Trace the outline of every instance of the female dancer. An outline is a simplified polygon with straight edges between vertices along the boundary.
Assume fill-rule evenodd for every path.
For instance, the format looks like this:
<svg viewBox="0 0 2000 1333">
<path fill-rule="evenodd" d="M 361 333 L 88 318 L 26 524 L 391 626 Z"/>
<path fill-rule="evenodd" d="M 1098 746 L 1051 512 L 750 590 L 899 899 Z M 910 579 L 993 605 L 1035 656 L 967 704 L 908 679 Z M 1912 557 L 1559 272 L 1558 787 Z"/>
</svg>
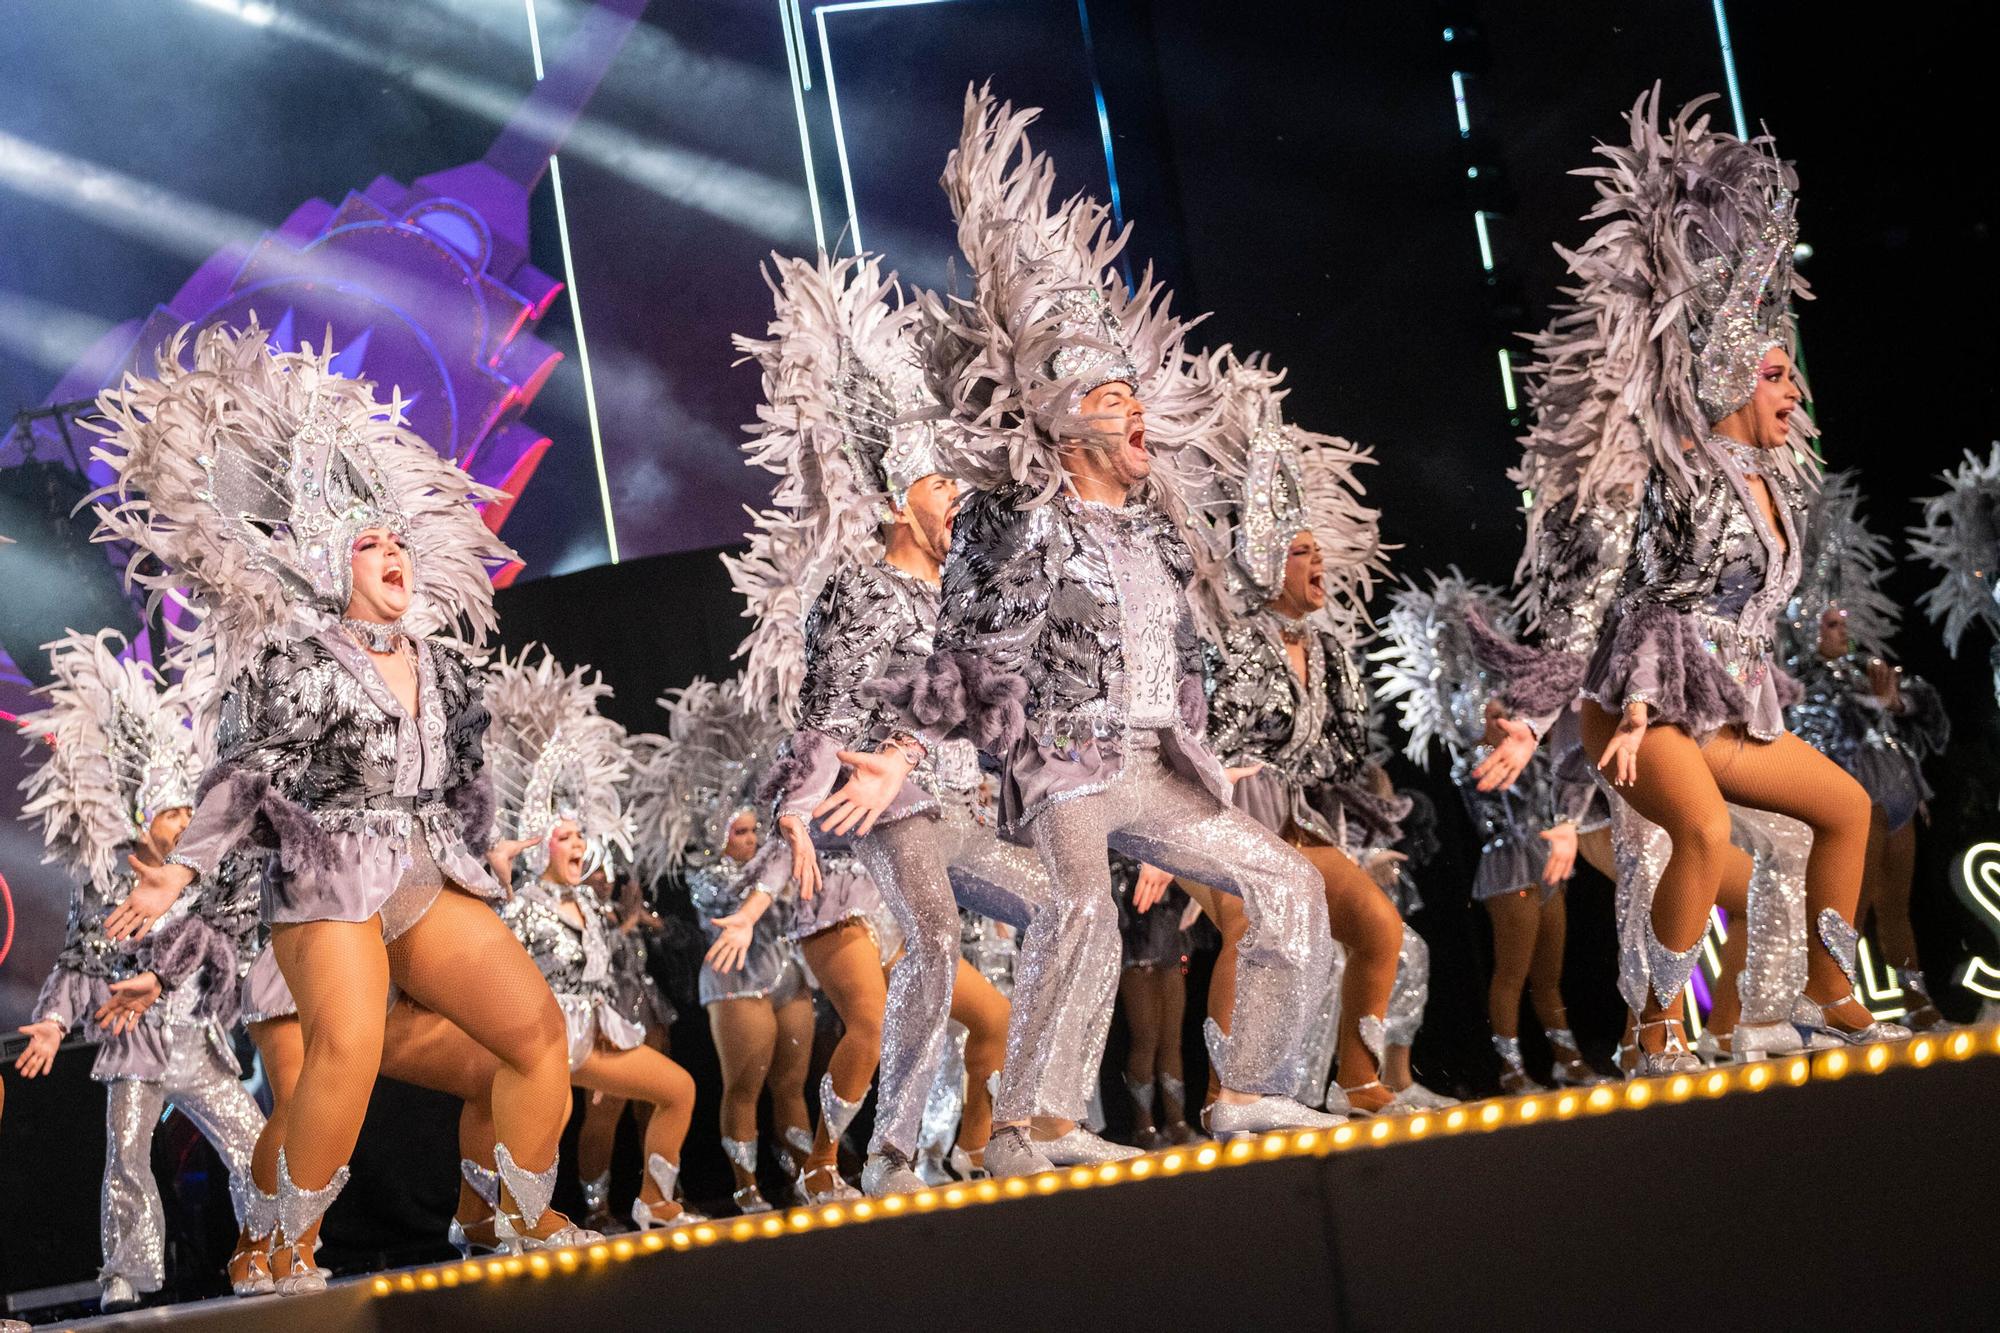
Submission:
<svg viewBox="0 0 2000 1333">
<path fill-rule="evenodd" d="M 1787 661 L 1804 693 L 1787 714 L 1796 733 L 1853 775 L 1870 797 L 1871 817 L 1860 913 L 1872 917 L 1886 965 L 1896 969 L 1908 1002 L 1909 1026 L 1922 1030 L 1943 1024 L 1920 969 L 1909 913 L 1915 866 L 1916 821 L 1932 794 L 1922 772 L 1923 760 L 1949 744 L 1950 723 L 1934 687 L 1885 660 L 1888 644 L 1897 631 L 1901 608 L 1881 590 L 1893 559 L 1888 544 L 1861 517 L 1859 479 L 1849 471 L 1823 477 L 1803 547 L 1801 585 L 1787 612 L 1793 650 Z"/>
<path fill-rule="evenodd" d="M 278 1242 L 291 1256 L 276 1285 L 284 1294 L 322 1289 L 326 1280 L 307 1258 L 320 1219 L 342 1187 L 380 1061 L 390 985 L 451 1021 L 499 1059 L 492 1095 L 497 1142 L 496 1235 L 527 1246 L 575 1244 L 589 1236 L 547 1207 L 568 1095 L 560 1013 L 528 957 L 487 905 L 503 893 L 473 850 L 491 819 L 480 744 L 486 721 L 479 680 L 466 658 L 432 633 L 493 625 L 487 563 L 508 556 L 474 506 L 494 497 L 401 425 L 401 404 L 379 405 L 369 385 L 334 374 L 331 349 L 276 352 L 254 324 L 242 334 L 214 326 L 195 339 L 193 371 L 182 368 L 187 330 L 161 350 L 157 379 L 131 379 L 99 400 L 107 438 L 94 452 L 117 472 L 116 499 L 97 505 L 105 534 L 147 550 L 161 566 L 137 576 L 153 587 L 185 589 L 202 614 L 202 640 L 229 684 L 210 787 L 167 867 L 139 867 L 137 887 L 106 924 L 113 939 L 140 935 L 201 874 L 210 873 L 253 832 L 276 849 L 266 900 L 276 962 L 298 1006 L 306 1048 L 277 1159 Z"/>
<path fill-rule="evenodd" d="M 1654 895 L 1645 940 L 1651 989 L 1637 1034 L 1642 1051 L 1661 1052 L 1674 1035 L 1668 1009 L 1692 969 L 1730 857 L 1728 801 L 1797 818 L 1814 833 L 1806 874 L 1807 906 L 1817 947 L 1809 946 L 1804 1033 L 1853 1043 L 1905 1036 L 1908 1030 L 1876 1022 L 1853 996 L 1856 933 L 1852 924 L 1866 855 L 1869 802 L 1859 783 L 1783 727 L 1780 673 L 1773 656 L 1776 617 L 1799 577 L 1807 429 L 1789 349 L 1795 229 L 1792 170 L 1770 154 L 1768 140 L 1745 143 L 1693 120 L 1699 102 L 1685 109 L 1661 136 L 1645 99 L 1633 113 L 1634 148 L 1598 150 L 1615 162 L 1603 175 L 1604 208 L 1652 221 L 1664 198 L 1663 226 L 1625 224 L 1623 244 L 1590 251 L 1592 263 L 1618 266 L 1652 301 L 1647 339 L 1624 361 L 1626 402 L 1642 404 L 1651 457 L 1630 563 L 1583 681 L 1580 723 L 1587 751 L 1640 815 L 1665 829 L 1672 846 Z"/>
<path fill-rule="evenodd" d="M 1395 1096 L 1380 1080 L 1385 1020 L 1401 939 L 1401 919 L 1375 880 L 1344 853 L 1326 815 L 1326 785 L 1355 773 L 1367 757 L 1365 719 L 1351 712 L 1355 694 L 1342 685 L 1351 668 L 1348 648 L 1333 628 L 1360 624 L 1369 585 L 1383 567 L 1378 514 L 1360 505 L 1354 467 L 1368 455 L 1342 439 L 1306 432 L 1282 420 L 1280 379 L 1264 362 L 1230 359 L 1224 369 L 1220 425 L 1191 450 L 1209 466 L 1210 521 L 1199 537 L 1212 556 L 1201 584 L 1204 605 L 1223 629 L 1208 721 L 1208 744 L 1231 767 L 1256 767 L 1235 785 L 1235 805 L 1302 851 L 1322 880 L 1333 939 L 1347 952 L 1340 991 L 1335 1080 L 1348 1108 L 1363 1114 L 1385 1110 Z M 1243 922 L 1241 904 L 1225 895 L 1213 895 L 1225 944 L 1211 988 L 1232 991 Z M 1340 606 L 1329 610 L 1329 570 L 1340 594 Z"/>
<path fill-rule="evenodd" d="M 1111 852 L 1114 885 L 1119 896 L 1123 959 L 1119 993 L 1130 1040 L 1123 1078 L 1135 1106 L 1135 1143 L 1148 1151 L 1190 1141 L 1192 1134 L 1185 1117 L 1186 1098 L 1181 1047 L 1190 934 L 1182 924 L 1189 900 L 1165 872 Z M 1142 887 L 1151 905 L 1142 912 L 1135 904 Z M 1159 1122 L 1155 1118 L 1156 1089 L 1162 1095 Z"/>
<path fill-rule="evenodd" d="M 1567 928 L 1563 885 L 1572 873 L 1577 853 L 1576 822 L 1558 806 L 1549 760 L 1537 751 L 1517 784 L 1507 791 L 1481 792 L 1472 774 L 1485 749 L 1504 739 L 1501 706 L 1491 697 L 1500 685 L 1479 663 L 1470 622 L 1505 625 L 1499 590 L 1470 583 L 1455 574 L 1433 578 L 1431 589 L 1400 589 L 1386 624 L 1387 647 L 1377 654 L 1387 697 L 1399 699 L 1411 759 L 1424 763 L 1433 740 L 1442 744 L 1451 756 L 1453 778 L 1465 799 L 1482 847 L 1471 896 L 1485 905 L 1493 929 L 1494 965 L 1488 996 L 1492 1042 L 1502 1061 L 1501 1086 L 1507 1094 L 1539 1090 L 1524 1068 L 1517 1029 L 1525 989 L 1554 1051 L 1553 1081 L 1560 1087 L 1596 1082 L 1569 1028 L 1560 985 Z"/>
<path fill-rule="evenodd" d="M 741 1214 L 770 1210 L 757 1185 L 759 1096 L 768 1090 L 778 1142 L 776 1153 L 788 1179 L 797 1179 L 814 1143 L 804 1093 L 813 1045 L 814 1015 L 810 987 L 788 935 L 790 904 L 755 913 L 746 910 L 747 899 L 769 895 L 744 873 L 760 846 L 751 794 L 776 736 L 743 703 L 740 680 L 715 684 L 701 680 L 660 700 L 669 715 L 668 735 L 643 752 L 632 788 L 638 859 L 644 878 L 679 871 L 708 940 L 699 975 L 699 997 L 708 1014 L 723 1079 L 721 1142 L 735 1175 L 734 1203 Z"/>
<path fill-rule="evenodd" d="M 644 1135 L 645 1177 L 630 1216 L 642 1231 L 694 1219 L 676 1198 L 681 1152 L 692 1116 L 695 1090 L 687 1071 L 645 1042 L 646 1032 L 620 1008 L 612 961 L 616 941 L 595 892 L 584 883 L 592 861 L 630 852 L 620 786 L 628 761 L 623 730 L 596 710 L 610 690 L 581 667 L 567 673 L 545 652 L 531 665 L 525 649 L 517 660 L 502 655 L 488 671 L 487 696 L 493 723 L 487 749 L 503 836 L 488 854 L 495 875 L 514 889 L 499 914 L 532 957 L 559 1005 L 566 1031 L 570 1081 L 587 1091 L 651 1104 Z"/>
<path fill-rule="evenodd" d="M 120 661 L 111 630 L 93 636 L 71 633 L 49 647 L 52 684 L 42 690 L 48 706 L 18 719 L 23 735 L 47 745 L 47 755 L 26 781 L 22 818 L 42 822 L 50 862 L 60 862 L 75 880 L 66 939 L 23 1032 L 30 1038 L 15 1065 L 24 1078 L 47 1071 L 64 1037 L 85 1023 L 96 1028 L 98 1049 L 91 1076 L 107 1086 L 105 1158 L 100 1211 L 104 1263 L 98 1277 L 104 1311 L 129 1308 L 165 1282 L 165 1219 L 150 1160 L 154 1134 L 167 1101 L 182 1110 L 210 1141 L 230 1172 L 230 1193 L 241 1225 L 228 1276 L 239 1296 L 271 1290 L 271 1277 L 258 1244 L 249 1182 L 251 1149 L 264 1118 L 242 1085 L 228 1034 L 235 1022 L 239 938 L 245 921 L 254 936 L 256 910 L 235 911 L 239 866 L 205 884 L 195 912 L 181 911 L 136 949 L 109 940 L 103 922 L 133 882 L 124 857 L 159 866 L 187 825 L 197 771 L 190 705 L 203 687 L 198 679 L 165 684 L 145 661 Z"/>
</svg>

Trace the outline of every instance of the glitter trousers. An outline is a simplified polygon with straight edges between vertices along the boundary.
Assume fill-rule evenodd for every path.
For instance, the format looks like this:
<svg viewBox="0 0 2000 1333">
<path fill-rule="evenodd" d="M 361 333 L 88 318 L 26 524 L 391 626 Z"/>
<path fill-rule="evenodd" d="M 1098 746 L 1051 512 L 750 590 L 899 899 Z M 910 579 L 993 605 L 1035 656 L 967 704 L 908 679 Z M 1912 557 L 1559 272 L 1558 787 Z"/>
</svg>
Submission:
<svg viewBox="0 0 2000 1333">
<path fill-rule="evenodd" d="M 1155 751 L 1136 748 L 1106 790 L 1061 801 L 1044 810 L 1030 826 L 1050 876 L 1053 902 L 1023 940 L 1013 1000 L 1014 1020 L 995 1116 L 1001 1123 L 1021 1117 L 1032 1099 L 1038 1113 L 1080 1119 L 1095 1085 L 1122 953 L 1107 848 L 1242 899 L 1246 916 L 1230 1032 L 1210 1042 L 1221 1085 L 1231 1091 L 1291 1095 L 1301 1074 L 1299 1044 L 1328 988 L 1334 953 L 1321 875 L 1304 856 L 1247 814 L 1222 803 L 1195 782 L 1170 770 Z M 1033 1047 L 1016 1043 L 1025 1010 L 1033 1027 L 1057 1038 Z M 1029 1096 L 1039 1090 L 1065 1097 L 1056 1111 Z M 1075 1052 L 1086 1062 L 1083 1070 L 1063 1067 Z"/>
<path fill-rule="evenodd" d="M 251 1154 L 264 1122 L 263 1114 L 238 1078 L 213 1047 L 205 1026 L 179 1023 L 168 1028 L 169 1060 L 162 1080 L 115 1079 L 107 1089 L 105 1162 L 100 1214 L 104 1260 L 99 1279 L 121 1276 L 142 1293 L 159 1290 L 164 1281 L 164 1211 L 152 1170 L 151 1151 L 154 1131 L 168 1102 L 180 1110 L 212 1144 L 229 1172 L 231 1196 L 240 1225 L 250 1181 Z"/>
<path fill-rule="evenodd" d="M 880 827 L 856 844 L 856 850 L 904 934 L 904 953 L 890 974 L 884 1017 L 876 1119 L 871 1150 L 891 1145 L 911 1157 L 916 1154 L 927 1102 L 942 1062 L 961 944 L 960 907 L 1005 923 L 1022 933 L 1025 960 L 1050 891 L 1045 872 L 1034 852 L 1004 842 L 965 812 L 948 808 L 938 816 L 916 815 Z M 1044 1039 L 1041 1032 L 1022 1030 L 1018 1004 L 1010 1018 L 1006 1063 L 1011 1067 L 1018 1049 Z M 1097 1053 L 1088 1058 L 1092 1079 L 1103 1047 L 1100 1032 Z M 1112 954 L 1116 966 L 1117 938 L 1115 910 L 1112 919 Z"/>
</svg>

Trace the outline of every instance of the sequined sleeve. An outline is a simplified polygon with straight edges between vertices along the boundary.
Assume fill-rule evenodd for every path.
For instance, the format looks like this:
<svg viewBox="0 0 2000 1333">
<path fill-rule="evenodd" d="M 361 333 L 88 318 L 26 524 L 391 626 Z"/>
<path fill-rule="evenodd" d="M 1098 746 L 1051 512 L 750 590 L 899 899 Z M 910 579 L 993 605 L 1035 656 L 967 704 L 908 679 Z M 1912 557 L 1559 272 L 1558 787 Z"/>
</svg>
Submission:
<svg viewBox="0 0 2000 1333">
<path fill-rule="evenodd" d="M 262 780 L 276 794 L 290 799 L 310 765 L 313 747 L 321 732 L 321 718 L 314 712 L 312 692 L 301 687 L 301 679 L 321 651 L 310 638 L 270 646 L 225 694 L 217 735 L 217 757 L 203 780 L 205 793 L 169 860 L 208 876 L 249 833 L 261 817 L 260 803 L 245 798 L 242 779 Z"/>
<path fill-rule="evenodd" d="M 447 766 L 441 795 L 460 815 L 460 824 L 468 849 L 481 855 L 491 846 L 494 800 L 491 791 L 491 775 L 486 771 L 483 741 L 492 717 L 484 702 L 484 679 L 458 651 L 434 642 L 431 647 L 440 697 L 444 705 Z"/>
<path fill-rule="evenodd" d="M 1287 736 L 1268 734 L 1274 716 L 1273 699 L 1289 699 L 1290 685 L 1275 674 L 1274 666 L 1285 670 L 1284 663 L 1273 664 L 1263 637 L 1245 625 L 1231 630 L 1211 659 L 1217 663 L 1209 696 L 1207 740 L 1210 749 L 1227 764 L 1241 764 L 1249 760 L 1264 760 Z M 1289 723 L 1289 709 L 1280 718 Z"/>
<path fill-rule="evenodd" d="M 1900 687 L 1904 707 L 1895 716 L 1896 736 L 1919 762 L 1944 750 L 1950 742 L 1950 721 L 1937 689 L 1922 678 L 1912 675 L 1904 678 Z"/>
<path fill-rule="evenodd" d="M 937 655 L 951 654 L 975 662 L 987 677 L 1018 677 L 1031 680 L 1036 668 L 1033 651 L 1049 610 L 1054 584 L 1051 569 L 1061 558 L 1057 540 L 1067 531 L 1051 520 L 1052 505 L 1022 510 L 1016 488 L 978 492 L 964 503 L 954 523 L 952 548 L 942 572 L 942 600 L 935 642 Z M 924 730 L 926 741 L 941 741 L 950 728 L 931 727 Z"/>
<path fill-rule="evenodd" d="M 894 646 L 899 617 L 880 613 L 888 608 L 871 606 L 865 585 L 848 566 L 831 578 L 805 621 L 804 679 L 800 697 L 800 728 L 823 733 L 846 745 L 862 733 L 873 708 L 861 695 L 862 686 L 882 676 Z"/>
</svg>

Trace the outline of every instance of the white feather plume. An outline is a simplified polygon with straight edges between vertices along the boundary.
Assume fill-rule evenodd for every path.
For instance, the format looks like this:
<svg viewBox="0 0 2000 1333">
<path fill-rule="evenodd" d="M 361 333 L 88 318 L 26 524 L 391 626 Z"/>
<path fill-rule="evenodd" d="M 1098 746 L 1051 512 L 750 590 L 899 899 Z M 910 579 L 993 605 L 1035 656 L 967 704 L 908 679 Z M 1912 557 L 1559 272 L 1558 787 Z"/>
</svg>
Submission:
<svg viewBox="0 0 2000 1333">
<path fill-rule="evenodd" d="M 1918 604 L 1930 619 L 1941 624 L 1943 637 L 1954 658 L 1965 631 L 1977 621 L 1991 632 L 2000 632 L 2000 516 L 2000 440 L 1983 460 L 1968 450 L 1962 463 L 1942 476 L 1948 490 L 1923 502 L 1923 521 L 1910 531 L 1912 553 L 1939 571 L 1941 582 L 1921 596 Z"/>
</svg>

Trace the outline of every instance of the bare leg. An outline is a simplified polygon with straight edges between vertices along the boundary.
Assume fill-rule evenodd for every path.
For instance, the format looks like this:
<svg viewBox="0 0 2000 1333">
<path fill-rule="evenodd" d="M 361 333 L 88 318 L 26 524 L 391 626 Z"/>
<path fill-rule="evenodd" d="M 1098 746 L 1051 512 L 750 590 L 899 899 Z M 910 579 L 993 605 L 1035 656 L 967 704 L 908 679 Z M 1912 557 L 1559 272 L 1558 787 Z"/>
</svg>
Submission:
<svg viewBox="0 0 2000 1333">
<path fill-rule="evenodd" d="M 957 1143 L 978 1163 L 991 1136 L 993 1116 L 989 1081 L 1004 1060 L 1010 1008 L 1006 999 L 990 981 L 963 959 L 959 961 L 949 1016 L 966 1028 L 965 1065 L 967 1083 Z"/>
<path fill-rule="evenodd" d="M 535 1174 L 553 1169 L 571 1100 L 566 1036 L 563 1018 L 547 983 L 519 941 L 486 903 L 447 887 L 421 918 L 387 948 L 391 970 L 400 989 L 456 1026 L 498 1059 L 490 1096 L 496 1137 L 522 1171 Z M 548 1236 L 571 1224 L 551 1208 L 539 1218 L 522 1217 L 528 1235 Z M 521 1205 L 504 1182 L 502 1188 L 510 1214 L 522 1214 Z"/>
<path fill-rule="evenodd" d="M 1915 868 L 1916 822 L 1913 818 L 1900 829 L 1882 834 L 1877 885 L 1872 897 L 1876 935 L 1886 963 L 1897 968 L 1914 968 L 1920 965 L 1910 918 L 1910 908 Z"/>
<path fill-rule="evenodd" d="M 670 1220 L 684 1211 L 671 1194 L 672 1180 L 678 1176 L 681 1152 L 691 1121 L 696 1089 L 690 1074 L 669 1058 L 645 1044 L 625 1051 L 599 1045 L 573 1074 L 576 1085 L 614 1097 L 648 1103 L 654 1108 L 645 1130 L 644 1148 L 648 1164 L 638 1198 L 662 1221 Z M 671 1168 L 663 1182 L 655 1156 Z"/>
<path fill-rule="evenodd" d="M 766 1086 L 771 1100 L 773 1123 L 781 1143 L 790 1144 L 795 1137 L 811 1135 L 811 1121 L 805 1098 L 805 1089 L 812 1053 L 815 1019 L 810 993 L 802 990 L 775 1010 L 776 1034 Z"/>
<path fill-rule="evenodd" d="M 1532 888 L 1496 895 L 1484 900 L 1493 930 L 1494 964 L 1489 987 L 1489 1024 L 1504 1063 L 1500 1083 L 1505 1093 L 1531 1092 L 1536 1087 L 1519 1063 L 1518 1030 L 1521 1001 L 1532 964 L 1541 920 L 1537 889 Z"/>
<path fill-rule="evenodd" d="M 886 991 L 879 950 L 872 933 L 859 921 L 848 921 L 801 941 L 807 961 L 846 1028 L 828 1064 L 827 1079 L 840 1102 L 858 1106 L 865 1098 L 879 1060 Z M 812 1154 L 806 1165 L 805 1177 L 818 1190 L 838 1183 L 837 1159 L 839 1132 L 829 1115 L 833 1108 L 823 1106 Z"/>
<path fill-rule="evenodd" d="M 1153 1105 L 1158 1073 L 1157 1054 L 1160 1043 L 1161 1016 L 1156 984 L 1158 969 L 1150 966 L 1127 966 L 1122 969 L 1120 979 L 1120 998 L 1124 1007 L 1128 1036 L 1128 1054 L 1124 1077 L 1135 1107 L 1135 1141 L 1142 1146 L 1151 1146 L 1158 1135 Z"/>
<path fill-rule="evenodd" d="M 1326 846 L 1303 846 L 1299 849 L 1318 872 L 1324 884 L 1331 936 L 1347 950 L 1347 962 L 1341 986 L 1341 1007 L 1336 1078 L 1357 1111 L 1378 1111 L 1394 1099 L 1392 1090 L 1380 1085 L 1378 1058 L 1362 1037 L 1362 1020 L 1371 1018 L 1378 1027 L 1385 1021 L 1403 934 L 1400 915 L 1375 881 L 1339 849 Z"/>
<path fill-rule="evenodd" d="M 1184 879 L 1181 884 L 1193 895 L 1198 891 L 1207 898 L 1204 908 L 1218 929 L 1222 942 L 1212 972 L 1206 1008 L 1207 1016 L 1226 1034 L 1235 1000 L 1237 964 L 1240 944 L 1248 928 L 1248 919 L 1239 899 L 1232 895 L 1189 884 Z M 1211 1060 L 1205 1102 L 1213 1102 L 1220 1093 L 1220 1081 Z"/>
<path fill-rule="evenodd" d="M 496 1057 L 443 1017 L 405 996 L 391 1009 L 386 1020 L 381 1075 L 460 1098 L 462 1104 L 459 1128 L 459 1157 L 492 1170 L 495 1135 L 492 1106 L 493 1083 L 500 1066 Z M 491 1228 L 492 1219 L 486 1205 L 460 1171 L 455 1216 L 466 1229 Z"/>
<path fill-rule="evenodd" d="M 778 1038 L 778 1017 L 766 996 L 717 1000 L 708 1006 L 711 1029 L 721 1068 L 723 1087 L 720 1127 L 723 1139 L 753 1146 L 757 1140 L 757 1103 L 773 1067 L 773 1054 Z M 755 1166 L 747 1168 L 732 1154 L 731 1161 L 738 1193 L 756 1188 Z"/>
<path fill-rule="evenodd" d="M 1578 839 L 1579 854 L 1583 860 L 1607 878 L 1615 883 L 1618 877 L 1611 829 L 1608 824 L 1581 834 Z"/>
</svg>

